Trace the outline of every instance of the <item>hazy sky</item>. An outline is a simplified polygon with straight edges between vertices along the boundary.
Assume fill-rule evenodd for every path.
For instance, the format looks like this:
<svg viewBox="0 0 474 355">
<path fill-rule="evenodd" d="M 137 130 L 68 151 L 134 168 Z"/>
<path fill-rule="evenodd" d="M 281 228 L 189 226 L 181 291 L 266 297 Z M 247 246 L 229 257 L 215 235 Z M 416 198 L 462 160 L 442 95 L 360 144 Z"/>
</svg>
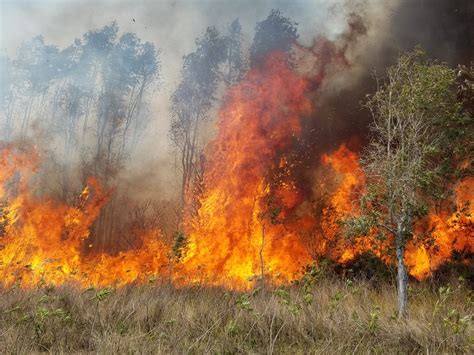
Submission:
<svg viewBox="0 0 474 355">
<path fill-rule="evenodd" d="M 176 85 L 182 56 L 194 50 L 194 42 L 196 37 L 203 33 L 207 26 L 215 26 L 223 31 L 236 17 L 240 19 L 244 34 L 244 40 L 248 46 L 252 38 L 256 22 L 265 18 L 272 9 L 280 9 L 284 14 L 299 23 L 300 40 L 307 43 L 320 31 L 328 33 L 338 33 L 343 26 L 345 14 L 337 5 L 344 1 L 338 0 L 209 0 L 83 0 L 0 0 L 1 12 L 1 25 L 0 48 L 10 56 L 14 56 L 21 43 L 39 34 L 43 35 L 47 44 L 56 44 L 62 48 L 71 44 L 75 38 L 79 38 L 88 30 L 100 28 L 116 20 L 122 32 L 134 32 L 143 40 L 153 42 L 161 51 L 160 57 L 163 68 L 163 79 L 162 94 L 170 93 Z"/>
<path fill-rule="evenodd" d="M 0 0 L 2 13 L 1 40 L 0 47 L 12 53 L 21 42 L 38 34 L 43 34 L 47 41 L 64 46 L 89 29 L 99 28 L 116 19 L 122 31 L 136 32 L 140 37 L 153 43 L 164 50 L 182 54 L 190 51 L 195 37 L 201 33 L 205 27 L 212 25 L 222 28 L 229 24 L 234 18 L 239 17 L 245 32 L 251 36 L 256 22 L 265 18 L 272 8 L 280 9 L 283 13 L 298 22 L 302 40 L 309 40 L 319 28 L 330 26 L 336 32 L 344 15 L 340 10 L 333 10 L 328 18 L 331 8 L 343 1 L 337 0 L 223 0 L 138 0 L 134 1 L 106 0 Z"/>
<path fill-rule="evenodd" d="M 169 142 L 166 137 L 169 127 L 169 98 L 179 80 L 179 71 L 182 65 L 182 56 L 194 50 L 194 39 L 201 35 L 208 26 L 215 26 L 223 32 L 236 17 L 240 20 L 244 36 L 244 46 L 248 47 L 252 41 L 256 23 L 266 18 L 271 9 L 279 9 L 286 16 L 297 22 L 301 42 L 308 45 L 318 33 L 323 32 L 330 37 L 340 33 L 345 27 L 349 7 L 343 5 L 348 3 L 353 8 L 356 2 L 369 2 L 380 7 L 381 1 L 377 0 L 195 0 L 11 0 L 0 0 L 1 20 L 0 49 L 13 58 L 22 42 L 40 34 L 44 36 L 45 42 L 64 48 L 89 30 L 100 28 L 116 20 L 121 32 L 135 32 L 142 40 L 152 42 L 160 51 L 160 59 L 162 66 L 160 91 L 154 93 L 151 103 L 153 119 L 147 135 L 141 145 L 151 161 L 162 161 L 169 150 Z M 395 3 L 400 0 L 381 0 L 385 3 Z"/>
<path fill-rule="evenodd" d="M 225 29 L 236 17 L 240 18 L 244 34 L 244 40 L 248 45 L 252 38 L 256 22 L 264 19 L 273 8 L 279 9 L 285 14 L 299 23 L 300 40 L 308 43 L 318 31 L 336 34 L 343 25 L 344 11 L 334 8 L 341 0 L 201 0 L 29 0 L 1 0 L 1 29 L 0 48 L 13 57 L 20 43 L 39 34 L 43 35 L 47 43 L 65 47 L 88 30 L 100 28 L 116 20 L 122 32 L 135 32 L 141 39 L 154 43 L 161 51 L 161 60 L 164 70 L 162 93 L 169 93 L 176 86 L 182 56 L 194 50 L 194 40 L 209 26 L 215 26 L 219 29 Z"/>
<path fill-rule="evenodd" d="M 115 20 L 122 32 L 134 32 L 143 40 L 153 42 L 161 51 L 160 56 L 163 74 L 162 86 L 159 95 L 168 96 L 176 86 L 182 56 L 194 50 L 194 42 L 196 37 L 202 34 L 207 26 L 215 26 L 223 31 L 236 17 L 240 19 L 244 34 L 244 40 L 248 46 L 252 40 L 256 22 L 265 18 L 272 9 L 280 9 L 284 14 L 299 23 L 300 40 L 307 43 L 320 31 L 328 33 L 338 33 L 343 26 L 345 12 L 337 7 L 341 0 L 211 0 L 94 0 L 0 0 L 1 12 L 1 25 L 0 48 L 12 57 L 21 43 L 39 34 L 43 35 L 47 44 L 56 44 L 62 48 L 71 44 L 75 38 L 79 38 L 88 30 L 100 28 Z"/>
</svg>

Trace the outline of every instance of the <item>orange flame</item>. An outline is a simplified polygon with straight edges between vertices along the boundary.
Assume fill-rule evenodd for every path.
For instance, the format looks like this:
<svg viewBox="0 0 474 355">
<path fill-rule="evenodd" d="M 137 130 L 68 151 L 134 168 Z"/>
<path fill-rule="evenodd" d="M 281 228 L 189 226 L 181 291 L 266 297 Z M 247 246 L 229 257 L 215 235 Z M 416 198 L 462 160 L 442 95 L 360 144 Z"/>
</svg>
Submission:
<svg viewBox="0 0 474 355">
<path fill-rule="evenodd" d="M 11 146 L 1 150 L 0 166 L 2 167 L 0 175 L 0 201 L 4 201 L 0 221 L 0 276 L 4 284 L 11 285 L 17 282 L 26 287 L 42 283 L 58 285 L 67 282 L 75 282 L 85 287 L 93 285 L 101 286 L 115 284 L 124 284 L 143 279 L 149 275 L 159 272 L 166 259 L 166 248 L 157 238 L 158 232 L 148 232 L 144 237 L 142 250 L 132 250 L 120 253 L 116 256 L 106 255 L 85 255 L 81 252 L 84 241 L 88 238 L 93 223 L 109 197 L 111 191 L 104 191 L 98 181 L 93 178 L 89 179 L 75 206 L 68 206 L 49 199 L 38 199 L 29 192 L 28 182 L 34 173 L 39 156 L 36 152 L 30 156 L 15 151 Z M 17 178 L 17 195 L 10 200 L 5 188 L 7 183 L 14 183 Z"/>
<path fill-rule="evenodd" d="M 243 289 L 252 287 L 258 277 L 271 278 L 274 283 L 288 282 L 295 278 L 303 266 L 311 261 L 310 255 L 295 232 L 276 222 L 277 218 L 282 218 L 286 209 L 292 208 L 299 198 L 295 189 L 291 184 L 274 185 L 267 175 L 270 170 L 286 166 L 285 158 L 278 155 L 291 145 L 293 139 L 300 131 L 300 116 L 311 111 L 310 100 L 305 96 L 308 82 L 294 73 L 288 66 L 282 55 L 273 55 L 264 67 L 251 71 L 242 82 L 230 90 L 219 116 L 217 136 L 210 146 L 204 180 L 206 190 L 201 199 L 197 218 L 191 222 L 188 247 L 177 281 L 182 282 L 192 281 Z M 273 207 L 269 200 L 272 191 L 280 207 Z"/>
<path fill-rule="evenodd" d="M 450 213 L 447 209 L 440 212 L 431 211 L 428 216 L 415 227 L 416 233 L 429 233 L 431 237 L 431 242 L 426 245 L 420 245 L 412 244 L 407 250 L 407 254 L 406 261 L 410 268 L 411 275 L 420 280 L 429 276 L 445 262 L 451 260 L 455 252 L 460 253 L 464 252 L 474 254 L 474 206 L 471 204 L 474 199 L 474 177 L 468 177 L 457 183 L 455 190 L 455 197 L 454 199 L 455 211 Z"/>
<path fill-rule="evenodd" d="M 474 196 L 474 177 L 469 177 L 457 183 L 455 190 L 455 197 L 451 204 L 456 206 L 456 210 L 450 213 L 447 207 L 441 212 L 432 211 L 424 218 L 416 223 L 413 241 L 409 243 L 406 250 L 405 261 L 409 269 L 409 274 L 419 280 L 427 278 L 444 263 L 451 260 L 454 253 L 474 253 L 474 225 L 473 221 L 474 207 L 471 203 Z M 342 263 L 347 263 L 363 252 L 370 251 L 387 262 L 392 262 L 388 254 L 382 254 L 379 248 L 387 248 L 387 243 L 380 243 L 371 236 L 362 236 L 356 239 L 356 243 L 351 245 L 347 244 L 341 238 L 337 239 L 340 231 L 336 223 L 337 219 L 341 219 L 352 213 L 357 212 L 357 208 L 352 205 L 359 191 L 364 187 L 364 177 L 359 167 L 357 154 L 348 150 L 344 143 L 338 150 L 329 155 L 323 155 L 322 163 L 331 165 L 336 173 L 335 177 L 339 177 L 339 185 L 331 197 L 329 206 L 323 210 L 324 217 L 323 222 L 325 234 L 337 242 L 332 253 L 332 257 Z M 431 242 L 421 243 L 425 239 Z M 431 238 L 421 238 L 421 236 L 428 236 Z"/>
<path fill-rule="evenodd" d="M 307 95 L 314 87 L 314 82 L 299 75 L 290 67 L 282 54 L 277 53 L 269 57 L 267 64 L 249 72 L 241 82 L 230 89 L 219 113 L 216 138 L 209 144 L 206 156 L 203 189 L 196 216 L 186 215 L 187 244 L 182 258 L 173 269 L 172 279 L 178 285 L 200 283 L 244 290 L 254 287 L 260 281 L 280 285 L 299 278 L 306 267 L 321 255 L 343 264 L 350 262 L 363 252 L 370 251 L 388 263 L 394 262 L 386 252 L 389 241 L 379 243 L 373 235 L 361 236 L 351 242 L 341 237 L 341 228 L 338 221 L 357 211 L 356 201 L 364 188 L 365 179 L 358 162 L 358 154 L 343 144 L 334 152 L 321 155 L 319 162 L 326 178 L 315 182 L 314 190 L 324 190 L 323 203 L 318 205 L 303 194 L 294 175 L 295 156 L 289 155 L 301 131 L 301 121 L 314 109 Z M 30 186 L 41 157 L 35 150 L 28 154 L 9 146 L 0 148 L 0 276 L 3 284 L 29 287 L 44 283 L 57 285 L 67 282 L 77 283 L 82 287 L 126 284 L 145 281 L 150 277 L 161 277 L 171 270 L 168 247 L 159 230 L 140 230 L 142 241 L 140 248 L 123 251 L 115 255 L 91 252 L 85 245 L 100 211 L 112 194 L 91 177 L 73 206 L 33 194 Z M 429 276 L 456 253 L 474 253 L 474 206 L 465 202 L 472 202 L 474 193 L 474 177 L 457 182 L 454 200 L 447 202 L 441 211 L 433 211 L 416 224 L 414 240 L 406 248 L 406 261 L 411 275 L 420 280 Z M 425 233 L 431 235 L 431 243 L 419 243 Z M 318 71 L 318 81 L 325 71 Z"/>
</svg>

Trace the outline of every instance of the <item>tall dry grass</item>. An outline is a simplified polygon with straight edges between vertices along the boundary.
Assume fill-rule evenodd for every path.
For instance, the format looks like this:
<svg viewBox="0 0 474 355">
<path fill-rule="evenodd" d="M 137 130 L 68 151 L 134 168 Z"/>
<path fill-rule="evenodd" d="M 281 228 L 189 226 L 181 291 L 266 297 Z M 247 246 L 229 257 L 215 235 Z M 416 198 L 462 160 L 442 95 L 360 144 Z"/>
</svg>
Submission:
<svg viewBox="0 0 474 355">
<path fill-rule="evenodd" d="M 73 352 L 118 353 L 290 353 L 295 354 L 318 353 L 331 354 L 354 353 L 422 353 L 426 354 L 453 353 L 472 353 L 474 349 L 474 328 L 473 321 L 474 299 L 473 292 L 465 282 L 456 280 L 441 287 L 416 283 L 410 285 L 409 313 L 406 319 L 398 320 L 396 316 L 396 300 L 393 286 L 386 283 L 374 285 L 364 281 L 355 281 L 326 277 L 316 282 L 308 281 L 289 287 L 246 293 L 229 292 L 221 289 L 202 288 L 176 289 L 168 285 L 138 285 L 118 289 L 82 290 L 72 286 L 48 287 L 26 290 L 18 288 L 0 289 L 0 352 L 16 354 L 38 352 L 69 353 Z"/>
</svg>

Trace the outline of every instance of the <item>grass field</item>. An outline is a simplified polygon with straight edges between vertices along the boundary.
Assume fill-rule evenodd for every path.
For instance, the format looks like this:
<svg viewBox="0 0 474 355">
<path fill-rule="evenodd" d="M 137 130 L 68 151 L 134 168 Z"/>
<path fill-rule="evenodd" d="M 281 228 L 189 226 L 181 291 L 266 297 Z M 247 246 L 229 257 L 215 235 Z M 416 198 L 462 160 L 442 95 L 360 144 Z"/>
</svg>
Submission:
<svg viewBox="0 0 474 355">
<path fill-rule="evenodd" d="M 310 280 L 289 287 L 246 293 L 229 292 L 222 289 L 200 288 L 176 289 L 171 286 L 154 284 L 130 286 L 118 289 L 82 290 L 72 286 L 52 287 L 45 286 L 30 290 L 16 288 L 0 289 L 0 353 L 52 352 L 57 353 L 81 352 L 118 353 L 298 353 L 425 353 L 472 353 L 474 349 L 474 294 L 463 279 L 456 279 L 441 286 L 428 282 L 411 284 L 409 313 L 405 320 L 397 320 L 395 290 L 389 283 L 373 283 L 330 277 L 325 277 L 316 281 Z"/>
</svg>

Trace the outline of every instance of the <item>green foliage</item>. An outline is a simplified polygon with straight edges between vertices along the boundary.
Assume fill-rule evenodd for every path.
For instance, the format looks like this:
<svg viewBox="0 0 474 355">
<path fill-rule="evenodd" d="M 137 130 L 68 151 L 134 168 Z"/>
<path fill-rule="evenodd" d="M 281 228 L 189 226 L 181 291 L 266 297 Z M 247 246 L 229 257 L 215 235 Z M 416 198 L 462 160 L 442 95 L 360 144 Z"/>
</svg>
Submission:
<svg viewBox="0 0 474 355">
<path fill-rule="evenodd" d="M 273 293 L 279 300 L 282 304 L 288 305 L 290 302 L 290 296 L 289 292 L 282 288 L 278 288 L 274 290 Z"/>
<path fill-rule="evenodd" d="M 242 48 L 242 29 L 239 20 L 235 19 L 232 23 L 229 28 L 229 34 L 225 37 L 226 47 L 227 67 L 223 78 L 226 84 L 229 85 L 235 84 L 241 80 L 243 76 L 245 67 L 245 62 L 243 57 Z"/>
<path fill-rule="evenodd" d="M 114 291 L 110 288 L 105 288 L 96 292 L 92 298 L 90 299 L 92 300 L 96 300 L 99 302 L 101 302 L 108 298 L 113 292 Z"/>
<path fill-rule="evenodd" d="M 455 291 L 449 286 L 443 286 L 438 289 L 438 298 L 434 306 L 432 318 L 440 317 L 442 319 L 445 330 L 454 335 L 460 334 L 464 334 L 472 321 L 472 314 L 466 314 L 464 316 L 460 310 L 451 306 L 449 301 L 452 298 Z M 466 305 L 470 305 L 469 294 L 468 292 Z"/>
<path fill-rule="evenodd" d="M 338 290 L 331 298 L 329 305 L 329 310 L 330 318 L 332 318 L 334 314 L 338 309 L 341 304 L 348 296 L 348 294 L 343 292 L 343 291 Z"/>
<path fill-rule="evenodd" d="M 399 56 L 398 63 L 388 69 L 386 78 L 378 79 L 378 90 L 367 98 L 366 106 L 372 114 L 374 120 L 371 127 L 372 133 L 369 144 L 362 156 L 361 164 L 367 178 L 366 189 L 360 200 L 361 213 L 342 222 L 345 228 L 345 234 L 350 237 L 365 235 L 373 228 L 379 228 L 378 238 L 385 239 L 386 234 L 395 234 L 402 225 L 404 242 L 412 238 L 411 226 L 414 220 L 425 216 L 435 200 L 444 199 L 452 193 L 453 180 L 462 175 L 459 168 L 466 159 L 472 159 L 474 148 L 473 121 L 460 102 L 457 95 L 456 71 L 445 64 L 428 60 L 422 50 L 417 49 Z"/>
<path fill-rule="evenodd" d="M 244 295 L 239 296 L 236 301 L 235 304 L 241 309 L 248 311 L 252 311 L 253 310 L 253 306 L 252 308 L 249 298 L 249 295 L 245 294 L 242 294 Z"/>
<path fill-rule="evenodd" d="M 259 213 L 258 218 L 262 223 L 264 220 L 268 219 L 272 225 L 276 225 L 281 224 L 284 222 L 280 216 L 283 209 L 281 203 L 272 192 L 265 197 L 264 202 L 264 206 L 263 210 Z"/>
<path fill-rule="evenodd" d="M 351 238 L 355 236 L 359 236 L 366 235 L 370 232 L 370 229 L 376 225 L 376 219 L 372 218 L 371 214 L 360 215 L 356 217 L 352 217 L 340 222 L 344 226 L 345 236 Z"/>
<path fill-rule="evenodd" d="M 464 333 L 472 320 L 472 315 L 467 315 L 461 316 L 458 310 L 452 309 L 443 319 L 444 327 L 449 329 L 452 333 L 457 334 Z"/>
<path fill-rule="evenodd" d="M 433 317 L 437 314 L 442 310 L 446 310 L 446 304 L 452 292 L 451 288 L 448 286 L 444 286 L 439 288 L 438 293 L 439 293 L 439 297 L 435 304 L 435 306 L 433 312 Z"/>
<path fill-rule="evenodd" d="M 368 326 L 369 331 L 371 332 L 375 332 L 379 326 L 380 314 L 380 307 L 377 305 L 373 305 L 373 306 L 370 313 L 370 318 Z"/>
<path fill-rule="evenodd" d="M 254 39 L 250 51 L 250 56 L 251 66 L 254 67 L 265 61 L 267 55 L 276 51 L 279 51 L 287 54 L 290 61 L 292 60 L 290 52 L 291 47 L 299 36 L 297 32 L 297 23 L 286 17 L 278 10 L 272 10 L 266 19 L 257 23 Z"/>
<path fill-rule="evenodd" d="M 278 299 L 279 303 L 287 307 L 287 309 L 290 313 L 294 315 L 298 315 L 300 312 L 302 308 L 301 304 L 298 302 L 293 302 L 291 301 L 291 297 L 289 292 L 283 288 L 278 288 L 273 291 L 273 295 Z"/>
<path fill-rule="evenodd" d="M 270 211 L 270 219 L 272 224 L 276 224 L 283 223 L 279 221 L 278 217 L 280 214 L 282 210 L 282 207 L 276 207 Z"/>
<path fill-rule="evenodd" d="M 64 322 L 70 321 L 71 317 L 69 313 L 60 308 L 54 309 L 50 309 L 41 305 L 30 317 L 33 322 L 37 336 L 41 336 L 46 330 L 46 324 L 49 319 L 54 318 Z"/>
<path fill-rule="evenodd" d="M 303 298 L 303 302 L 308 306 L 312 304 L 314 299 L 313 292 L 313 287 L 316 282 L 324 277 L 327 272 L 328 264 L 328 259 L 321 259 L 318 263 L 308 266 L 306 271 L 303 276 L 302 281 Z"/>
<path fill-rule="evenodd" d="M 226 333 L 230 336 L 235 336 L 241 332 L 241 330 L 235 320 L 230 320 L 226 327 Z"/>
</svg>

